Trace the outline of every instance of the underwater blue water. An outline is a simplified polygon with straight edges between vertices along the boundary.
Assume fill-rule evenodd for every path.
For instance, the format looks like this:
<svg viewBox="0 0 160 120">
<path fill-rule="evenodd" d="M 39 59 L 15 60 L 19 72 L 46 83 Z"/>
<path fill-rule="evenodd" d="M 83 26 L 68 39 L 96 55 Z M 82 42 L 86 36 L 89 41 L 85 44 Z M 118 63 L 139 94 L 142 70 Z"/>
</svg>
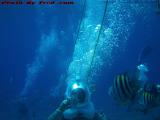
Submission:
<svg viewBox="0 0 160 120">
<path fill-rule="evenodd" d="M 112 98 L 108 94 L 108 90 L 112 83 L 114 76 L 118 73 L 130 70 L 134 70 L 138 62 L 138 56 L 143 47 L 148 45 L 152 48 L 152 52 L 144 61 L 149 68 L 148 77 L 152 82 L 160 83 L 160 78 L 159 74 L 160 68 L 160 56 L 159 58 L 160 50 L 160 36 L 160 15 L 155 14 L 155 4 L 151 3 L 139 4 L 133 4 L 125 3 L 121 4 L 117 3 L 109 3 L 106 11 L 103 25 L 101 25 L 102 18 L 105 6 L 105 2 L 99 2 L 91 0 L 87 0 L 87 4 L 83 12 L 83 5 L 84 1 L 79 0 L 73 5 L 56 5 L 51 7 L 47 6 L 36 6 L 32 7 L 24 6 L 21 8 L 10 6 L 4 7 L 0 6 L 0 37 L 1 35 L 0 44 L 0 98 L 0 120 L 46 120 L 50 113 L 55 110 L 58 105 L 65 98 L 65 91 L 68 84 L 72 83 L 73 79 L 79 79 L 84 81 L 91 61 L 98 34 L 99 34 L 100 26 L 103 26 L 103 30 L 100 34 L 100 38 L 91 70 L 90 80 L 96 85 L 96 90 L 92 95 L 92 100 L 97 111 L 102 111 L 112 120 L 119 120 L 120 118 L 124 120 L 152 120 L 152 116 L 157 116 L 159 109 L 155 109 L 147 115 L 136 113 L 126 112 L 126 109 L 116 104 Z M 82 16 L 82 22 L 80 25 L 81 18 Z M 82 14 L 85 10 L 85 15 Z"/>
</svg>

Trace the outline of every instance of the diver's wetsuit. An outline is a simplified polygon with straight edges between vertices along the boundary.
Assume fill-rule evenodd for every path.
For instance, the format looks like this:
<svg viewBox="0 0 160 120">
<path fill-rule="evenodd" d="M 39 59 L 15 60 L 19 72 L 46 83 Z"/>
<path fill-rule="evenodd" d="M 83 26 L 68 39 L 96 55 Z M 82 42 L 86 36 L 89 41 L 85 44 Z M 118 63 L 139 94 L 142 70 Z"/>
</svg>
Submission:
<svg viewBox="0 0 160 120">
<path fill-rule="evenodd" d="M 91 119 L 84 118 L 82 114 L 78 114 L 75 118 L 71 119 L 68 120 L 107 120 L 107 119 L 104 113 L 95 113 L 94 117 L 95 118 Z M 60 108 L 56 109 L 56 111 L 55 111 L 49 116 L 48 120 L 67 120 L 69 119 L 65 119 L 63 115 L 64 110 L 61 111 L 61 110 L 58 109 Z"/>
<path fill-rule="evenodd" d="M 68 94 L 66 99 L 62 101 L 62 102 L 58 108 L 49 116 L 48 120 L 106 120 L 106 116 L 102 113 L 96 113 L 94 107 L 94 106 L 90 100 L 90 95 L 88 87 L 85 87 L 85 85 L 78 83 L 80 84 L 76 84 L 77 88 L 72 87 L 71 90 L 69 88 L 67 91 Z M 75 85 L 74 83 L 73 86 Z"/>
<path fill-rule="evenodd" d="M 85 118 L 80 114 L 75 118 L 71 120 L 106 120 L 108 119 L 104 119 L 106 118 L 99 115 L 101 114 L 95 113 L 95 115 L 93 119 L 89 119 Z M 69 119 L 65 119 L 63 116 L 62 120 L 67 120 Z"/>
</svg>

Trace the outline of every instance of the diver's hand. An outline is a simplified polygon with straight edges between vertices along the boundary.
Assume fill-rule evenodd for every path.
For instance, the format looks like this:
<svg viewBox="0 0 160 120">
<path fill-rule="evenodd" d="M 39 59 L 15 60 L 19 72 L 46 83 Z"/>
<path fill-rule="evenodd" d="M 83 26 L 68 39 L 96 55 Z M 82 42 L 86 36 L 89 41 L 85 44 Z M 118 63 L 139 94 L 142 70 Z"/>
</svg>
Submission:
<svg viewBox="0 0 160 120">
<path fill-rule="evenodd" d="M 66 98 L 68 99 L 63 100 L 59 107 L 59 110 L 64 111 L 65 110 L 70 106 L 71 102 L 71 98 Z"/>
<path fill-rule="evenodd" d="M 48 117 L 48 120 L 62 120 L 63 114 L 63 113 L 71 104 L 71 98 L 66 98 L 68 99 L 63 100 L 59 107 Z"/>
</svg>

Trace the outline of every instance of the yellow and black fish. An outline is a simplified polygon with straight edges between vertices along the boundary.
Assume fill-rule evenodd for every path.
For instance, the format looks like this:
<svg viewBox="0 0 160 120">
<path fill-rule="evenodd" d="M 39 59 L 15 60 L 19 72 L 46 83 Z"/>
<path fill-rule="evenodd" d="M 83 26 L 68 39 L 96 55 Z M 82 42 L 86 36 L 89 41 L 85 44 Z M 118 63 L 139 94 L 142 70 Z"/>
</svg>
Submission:
<svg viewBox="0 0 160 120">
<path fill-rule="evenodd" d="M 157 104 L 156 97 L 155 95 L 149 92 L 143 91 L 142 91 L 139 96 L 139 101 L 138 99 L 139 107 L 135 110 L 143 112 L 144 114 L 148 113 L 149 110 L 153 108 L 160 106 Z"/>
<path fill-rule="evenodd" d="M 121 74 L 120 74 L 115 77 L 113 84 L 111 88 L 110 93 L 114 98 L 117 101 L 121 104 L 127 104 L 132 101 L 133 101 L 139 88 L 138 83 L 136 80 L 133 80 L 125 73 Z"/>
<path fill-rule="evenodd" d="M 156 102 L 155 99 L 155 95 L 151 94 L 153 93 L 147 92 L 142 92 L 141 96 L 140 97 L 139 103 L 145 107 L 149 107 L 154 106 L 155 102 Z"/>
</svg>

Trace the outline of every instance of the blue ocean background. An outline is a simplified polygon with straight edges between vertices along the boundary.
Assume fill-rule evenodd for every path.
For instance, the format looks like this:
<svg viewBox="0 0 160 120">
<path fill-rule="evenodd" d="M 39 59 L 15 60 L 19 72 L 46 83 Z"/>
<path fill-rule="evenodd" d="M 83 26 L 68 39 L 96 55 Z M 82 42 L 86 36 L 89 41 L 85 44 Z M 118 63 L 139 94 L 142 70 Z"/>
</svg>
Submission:
<svg viewBox="0 0 160 120">
<path fill-rule="evenodd" d="M 83 81 L 88 71 L 88 64 L 91 62 L 94 49 L 94 45 L 97 41 L 98 34 L 100 34 L 100 40 L 98 44 L 89 76 L 89 80 L 96 86 L 92 96 L 92 100 L 97 111 L 103 112 L 112 120 L 152 120 L 159 115 L 159 108 L 154 109 L 146 115 L 140 113 L 127 111 L 125 107 L 119 106 L 108 94 L 108 90 L 111 85 L 116 74 L 122 72 L 135 69 L 138 63 L 138 57 L 142 49 L 146 46 L 150 46 L 152 50 L 151 54 L 142 62 L 146 63 L 149 69 L 148 76 L 149 80 L 160 84 L 160 78 L 159 74 L 160 70 L 160 47 L 160 15 L 155 13 L 156 5 L 155 1 L 149 2 L 132 3 L 128 2 L 127 3 L 119 1 L 115 2 L 108 2 L 103 25 L 101 23 L 105 7 L 105 1 L 95 0 L 88 0 L 84 5 L 84 0 L 78 0 L 72 5 L 35 5 L 31 6 L 27 5 L 16 6 L 12 5 L 0 6 L 0 55 L 1 53 L 0 62 L 0 120 L 46 120 L 49 115 L 56 109 L 65 96 L 65 91 L 68 84 L 72 79 L 79 78 Z M 104 29 L 100 32 L 99 32 L 101 25 Z"/>
</svg>

